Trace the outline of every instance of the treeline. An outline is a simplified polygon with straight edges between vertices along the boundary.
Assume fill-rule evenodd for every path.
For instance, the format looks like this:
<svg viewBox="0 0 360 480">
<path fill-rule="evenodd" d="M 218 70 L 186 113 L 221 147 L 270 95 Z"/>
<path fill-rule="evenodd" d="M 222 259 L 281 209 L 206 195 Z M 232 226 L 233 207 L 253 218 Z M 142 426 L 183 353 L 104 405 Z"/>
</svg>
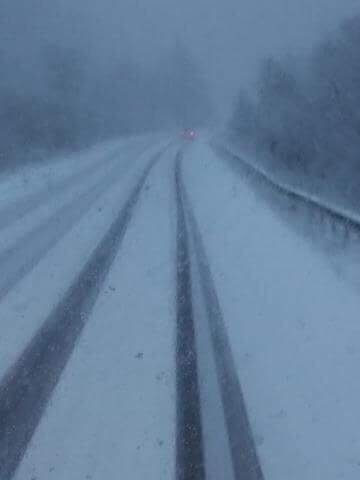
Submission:
<svg viewBox="0 0 360 480">
<path fill-rule="evenodd" d="M 255 154 L 254 158 L 274 173 L 313 191 L 317 191 L 331 199 L 353 207 L 357 206 L 360 195 L 359 183 L 360 179 L 360 60 L 359 52 L 360 37 L 360 15 L 343 23 L 340 28 L 314 49 L 310 57 L 299 59 L 287 59 L 283 61 L 268 59 L 263 65 L 259 76 L 255 98 L 240 94 L 230 125 L 232 139 L 241 143 L 243 147 Z"/>
<path fill-rule="evenodd" d="M 198 125 L 206 122 L 211 114 L 211 107 L 206 87 L 189 52 L 182 46 L 178 45 L 155 67 L 145 69 L 130 59 L 109 62 L 106 67 L 98 68 L 96 62 L 81 50 L 54 45 L 43 48 L 40 59 L 33 67 L 39 69 L 38 76 L 41 80 L 41 89 L 37 84 L 22 82 L 9 83 L 0 82 L 0 165 L 5 166 L 26 157 L 25 151 L 40 151 L 50 152 L 68 149 L 74 150 L 111 137 L 190 125 Z"/>
</svg>

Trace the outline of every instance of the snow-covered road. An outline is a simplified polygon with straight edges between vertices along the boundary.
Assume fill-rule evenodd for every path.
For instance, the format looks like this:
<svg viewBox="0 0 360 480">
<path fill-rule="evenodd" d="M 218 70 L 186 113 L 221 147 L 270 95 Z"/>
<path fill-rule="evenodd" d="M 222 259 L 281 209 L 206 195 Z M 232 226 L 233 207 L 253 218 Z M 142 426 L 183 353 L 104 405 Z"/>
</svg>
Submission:
<svg viewBox="0 0 360 480">
<path fill-rule="evenodd" d="M 291 230 L 223 160 L 201 139 L 186 145 L 176 139 L 143 137 L 102 145 L 61 162 L 31 168 L 0 180 L 0 319 L 0 480 L 97 480 L 121 478 L 128 480 L 278 480 L 357 479 L 360 472 L 360 412 L 360 386 L 357 376 L 360 354 L 359 294 L 334 274 L 324 257 Z"/>
</svg>

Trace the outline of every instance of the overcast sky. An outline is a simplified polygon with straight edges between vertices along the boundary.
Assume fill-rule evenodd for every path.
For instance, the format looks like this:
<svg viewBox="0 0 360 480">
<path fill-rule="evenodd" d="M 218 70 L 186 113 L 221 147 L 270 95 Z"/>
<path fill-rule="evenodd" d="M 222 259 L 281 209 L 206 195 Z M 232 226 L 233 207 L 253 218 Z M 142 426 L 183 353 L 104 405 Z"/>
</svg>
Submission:
<svg viewBox="0 0 360 480">
<path fill-rule="evenodd" d="M 35 52 L 43 42 L 55 39 L 70 44 L 82 44 L 102 61 L 106 61 L 117 52 L 130 55 L 143 63 L 155 63 L 177 38 L 181 38 L 190 46 L 203 70 L 213 94 L 223 110 L 227 109 L 231 100 L 239 86 L 251 88 L 259 61 L 266 55 L 281 55 L 285 53 L 305 52 L 329 30 L 339 23 L 343 17 L 360 12 L 360 0 L 57 0 L 1 0 L 0 13 L 0 34 L 3 45 L 12 45 L 11 53 L 19 56 L 19 72 L 32 62 L 32 54 L 23 55 L 24 51 Z"/>
</svg>

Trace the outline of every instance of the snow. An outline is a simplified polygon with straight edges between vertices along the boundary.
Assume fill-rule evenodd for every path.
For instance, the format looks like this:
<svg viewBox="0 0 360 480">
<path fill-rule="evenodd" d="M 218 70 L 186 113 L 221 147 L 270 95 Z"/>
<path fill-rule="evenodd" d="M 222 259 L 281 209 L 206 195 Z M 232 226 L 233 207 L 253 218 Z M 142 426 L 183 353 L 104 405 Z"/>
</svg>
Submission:
<svg viewBox="0 0 360 480">
<path fill-rule="evenodd" d="M 174 469 L 174 366 L 174 306 L 172 302 L 174 267 L 172 260 L 173 256 L 174 234 L 171 212 L 173 205 L 172 190 L 172 158 L 175 154 L 169 152 L 155 169 L 147 181 L 147 186 L 142 196 L 140 206 L 126 235 L 123 246 L 112 268 L 92 316 L 59 386 L 15 479 L 28 479 L 29 471 L 38 479 L 48 479 L 50 470 L 53 478 L 76 480 L 89 477 L 94 479 L 115 478 L 121 473 L 122 478 L 169 480 Z"/>
<path fill-rule="evenodd" d="M 204 237 L 238 368 L 266 479 L 283 479 L 302 480 L 318 478 L 337 479 L 357 479 L 360 472 L 359 455 L 360 435 L 358 430 L 360 391 L 356 378 L 360 356 L 360 325 L 358 321 L 359 297 L 348 285 L 335 275 L 324 257 L 282 223 L 245 183 L 220 161 L 206 145 L 198 144 L 187 156 L 185 166 L 187 187 Z"/>
<path fill-rule="evenodd" d="M 265 168 L 258 163 L 249 159 L 249 155 L 245 152 L 236 147 L 236 154 L 233 150 L 233 148 L 225 147 L 225 150 L 232 155 L 239 157 L 239 162 L 243 163 L 259 177 L 259 179 L 264 180 L 271 186 L 278 190 L 282 191 L 286 195 L 288 194 L 297 196 L 305 202 L 310 203 L 309 208 L 314 207 L 318 207 L 328 211 L 330 213 L 348 220 L 356 225 L 360 225 L 360 216 L 355 213 L 354 211 L 330 202 L 322 196 L 313 192 L 306 190 L 303 179 L 300 180 L 300 185 L 295 185 L 296 177 L 293 180 L 293 184 L 290 183 L 278 178 L 271 172 L 269 168 Z"/>
<path fill-rule="evenodd" d="M 1 174 L 0 179 L 0 197 L 2 201 L 0 213 L 4 207 L 8 207 L 12 203 L 24 199 L 28 194 L 30 198 L 35 194 L 42 191 L 47 191 L 49 195 L 58 194 L 58 184 L 65 184 L 67 180 L 71 183 L 75 177 L 83 172 L 85 177 L 86 172 L 97 166 L 101 167 L 105 163 L 117 157 L 120 158 L 133 152 L 140 151 L 148 146 L 149 147 L 155 143 L 162 142 L 168 138 L 163 135 L 149 136 L 151 135 L 145 135 L 134 137 L 125 137 L 119 140 L 103 142 L 81 152 L 55 157 L 37 164 L 24 166 L 14 172 Z M 1 229 L 3 219 L 1 217 L 0 224 Z"/>
<path fill-rule="evenodd" d="M 204 452 L 207 480 L 216 480 L 220 479 L 229 480 L 237 480 L 233 475 L 229 440 L 227 434 L 224 412 L 222 406 L 221 399 L 216 370 L 216 365 L 213 352 L 208 321 L 203 294 L 201 288 L 199 268 L 196 261 L 192 261 L 192 275 L 193 301 L 194 317 L 196 318 L 195 327 L 197 343 L 199 385 L 199 390 L 201 401 L 202 427 L 203 431 Z"/>
<path fill-rule="evenodd" d="M 205 141 L 199 139 L 186 147 L 183 164 L 186 189 L 202 234 L 240 379 L 258 451 L 266 480 L 357 479 L 360 471 L 359 388 L 357 379 L 360 351 L 359 297 L 357 292 L 335 273 L 326 257 L 292 229 L 248 184 L 217 156 Z M 91 316 L 15 476 L 15 480 L 68 480 L 112 478 L 162 480 L 173 478 L 175 467 L 175 380 L 176 215 L 174 183 L 174 159 L 179 146 L 175 144 L 165 152 L 147 180 L 135 213 Z M 0 244 L 0 261 L 4 282 L 11 277 L 13 270 L 30 261 L 33 253 L 49 244 L 46 254 L 33 267 L 1 300 L 0 375 L 4 375 L 81 270 L 120 210 L 150 158 L 170 140 L 164 136 L 152 139 L 145 137 L 103 145 L 61 163 L 32 167 L 26 174 L 30 180 L 22 191 L 22 172 L 2 179 L 0 183 L 0 195 L 4 195 L 3 207 L 44 189 L 44 179 L 50 178 L 49 194 L 44 196 L 44 201 L 21 219 L 3 228 Z M 206 459 L 210 479 L 232 480 L 231 463 L 214 371 L 214 365 L 204 320 L 196 323 Z M 193 269 L 194 312 L 198 319 L 206 316 L 195 263 Z M 99 168 L 61 192 L 55 186 L 98 162 Z M 6 259 L 3 253 L 16 244 L 16 250 Z"/>
<path fill-rule="evenodd" d="M 36 236 L 32 239 L 32 243 L 26 242 L 21 243 L 11 260 L 3 259 L 1 283 L 6 285 L 6 281 L 12 277 L 14 268 L 18 268 L 31 261 L 33 251 L 37 249 L 40 241 L 44 244 L 48 241 L 55 242 L 59 232 L 66 234 L 33 269 L 31 273 L 23 278 L 2 300 L 0 307 L 0 315 L 3 320 L 0 341 L 0 374 L 3 375 L 7 369 L 18 356 L 28 341 L 45 319 L 82 268 L 112 222 L 119 209 L 119 205 L 124 204 L 134 184 L 152 152 L 160 147 L 152 147 L 146 154 L 138 157 L 134 154 L 126 156 L 123 162 L 119 162 L 119 169 L 115 178 L 119 179 L 118 185 L 114 185 L 105 193 L 94 199 L 87 195 L 85 204 L 80 205 L 80 213 L 86 212 L 87 203 L 91 200 L 95 200 L 86 215 L 78 221 L 77 225 L 71 226 L 72 216 L 78 214 L 76 210 L 79 206 L 78 198 L 74 198 L 74 204 L 69 203 L 66 210 L 61 215 L 56 226 L 52 224 L 46 230 L 46 222 L 40 237 Z M 107 185 L 112 184 L 107 178 Z M 68 226 L 70 231 L 65 231 Z M 56 209 L 53 215 L 57 215 Z"/>
</svg>

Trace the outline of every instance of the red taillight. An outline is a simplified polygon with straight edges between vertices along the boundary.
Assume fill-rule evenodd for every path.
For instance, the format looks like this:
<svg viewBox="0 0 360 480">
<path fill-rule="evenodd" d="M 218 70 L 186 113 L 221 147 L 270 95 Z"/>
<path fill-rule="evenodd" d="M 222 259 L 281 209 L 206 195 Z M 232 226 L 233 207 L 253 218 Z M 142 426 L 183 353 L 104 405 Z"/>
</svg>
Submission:
<svg viewBox="0 0 360 480">
<path fill-rule="evenodd" d="M 190 130 L 190 129 L 188 130 L 184 130 L 183 134 L 183 138 L 188 139 L 194 139 L 196 136 L 196 134 L 194 130 Z"/>
</svg>

